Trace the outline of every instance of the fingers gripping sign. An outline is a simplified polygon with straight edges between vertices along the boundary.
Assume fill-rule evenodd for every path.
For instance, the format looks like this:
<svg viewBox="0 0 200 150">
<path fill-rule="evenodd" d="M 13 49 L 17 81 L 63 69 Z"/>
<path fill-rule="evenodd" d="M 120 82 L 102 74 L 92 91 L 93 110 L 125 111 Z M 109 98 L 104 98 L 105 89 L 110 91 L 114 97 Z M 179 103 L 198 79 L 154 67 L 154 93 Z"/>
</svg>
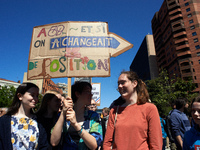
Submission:
<svg viewBox="0 0 200 150">
<path fill-rule="evenodd" d="M 65 98 L 63 97 L 62 99 L 63 111 L 67 111 L 69 108 L 73 108 L 73 102 L 71 98 L 69 97 Z"/>
<path fill-rule="evenodd" d="M 76 124 L 77 123 L 75 111 L 71 108 L 70 107 L 67 111 L 66 116 L 66 120 L 70 121 L 72 125 Z"/>
</svg>

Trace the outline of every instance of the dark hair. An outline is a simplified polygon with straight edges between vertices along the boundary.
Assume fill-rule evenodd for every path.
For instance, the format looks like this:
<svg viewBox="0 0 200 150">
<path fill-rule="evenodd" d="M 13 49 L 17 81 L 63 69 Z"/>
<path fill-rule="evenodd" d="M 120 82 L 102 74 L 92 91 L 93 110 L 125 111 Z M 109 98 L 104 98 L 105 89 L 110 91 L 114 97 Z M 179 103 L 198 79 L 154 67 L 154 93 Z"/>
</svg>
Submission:
<svg viewBox="0 0 200 150">
<path fill-rule="evenodd" d="M 30 82 L 25 82 L 20 85 L 19 86 L 16 91 L 15 95 L 13 99 L 13 101 L 11 105 L 8 110 L 7 114 L 9 115 L 13 115 L 17 113 L 21 104 L 21 102 L 18 97 L 18 94 L 24 95 L 29 89 L 34 87 L 39 89 L 38 86 Z M 32 109 L 31 112 L 32 113 L 33 113 Z"/>
<path fill-rule="evenodd" d="M 56 90 L 50 90 L 46 92 L 42 99 L 42 100 L 39 110 L 35 113 L 38 115 L 44 115 L 47 111 L 48 102 L 54 98 L 57 94 L 60 94 L 60 92 Z M 54 115 L 57 115 L 57 113 L 56 111 Z"/>
<path fill-rule="evenodd" d="M 121 105 L 125 103 L 125 101 L 122 97 L 121 95 L 120 97 L 119 97 L 115 100 L 113 101 L 109 107 L 111 109 L 116 106 Z"/>
<path fill-rule="evenodd" d="M 73 103 L 76 103 L 77 99 L 75 92 L 78 92 L 80 95 L 82 93 L 86 86 L 87 88 L 87 86 L 90 87 L 92 90 L 92 87 L 90 83 L 88 82 L 81 81 L 77 81 L 72 85 L 71 92 Z"/>
<path fill-rule="evenodd" d="M 182 97 L 178 98 L 175 100 L 176 109 L 178 109 L 178 110 L 183 107 L 185 106 L 188 101 L 187 98 L 180 98 Z"/>
<path fill-rule="evenodd" d="M 191 108 L 193 104 L 195 102 L 200 102 L 200 95 L 194 98 L 193 99 L 191 104 Z"/>
<path fill-rule="evenodd" d="M 137 84 L 136 89 L 138 97 L 137 103 L 139 104 L 143 104 L 149 101 L 149 95 L 148 93 L 146 84 L 140 79 L 139 78 L 136 72 L 130 71 L 122 71 L 121 74 L 126 74 L 128 79 L 133 82 L 133 81 L 137 81 Z"/>
</svg>

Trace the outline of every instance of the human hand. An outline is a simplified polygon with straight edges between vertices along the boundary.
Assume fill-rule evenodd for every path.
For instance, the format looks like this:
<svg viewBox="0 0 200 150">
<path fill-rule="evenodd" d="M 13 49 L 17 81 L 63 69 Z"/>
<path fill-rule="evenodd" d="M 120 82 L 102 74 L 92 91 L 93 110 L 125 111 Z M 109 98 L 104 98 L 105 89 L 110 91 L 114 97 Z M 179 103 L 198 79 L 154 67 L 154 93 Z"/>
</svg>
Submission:
<svg viewBox="0 0 200 150">
<path fill-rule="evenodd" d="M 71 98 L 69 97 L 65 98 L 63 96 L 61 100 L 63 107 L 63 111 L 66 112 L 69 108 L 73 108 L 73 102 Z"/>
<path fill-rule="evenodd" d="M 72 125 L 72 126 L 76 124 L 77 123 L 75 111 L 71 108 L 70 107 L 67 111 L 66 116 L 66 120 L 70 121 Z"/>
</svg>

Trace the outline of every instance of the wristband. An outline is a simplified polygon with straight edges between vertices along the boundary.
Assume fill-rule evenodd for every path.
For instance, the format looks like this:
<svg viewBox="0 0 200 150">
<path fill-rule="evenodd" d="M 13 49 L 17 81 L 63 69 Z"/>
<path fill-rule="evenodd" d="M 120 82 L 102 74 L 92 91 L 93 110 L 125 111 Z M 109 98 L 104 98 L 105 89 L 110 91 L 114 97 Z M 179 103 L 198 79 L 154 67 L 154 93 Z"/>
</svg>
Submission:
<svg viewBox="0 0 200 150">
<path fill-rule="evenodd" d="M 80 136 L 83 130 L 83 126 L 81 129 L 81 130 L 78 131 L 78 135 Z"/>
</svg>

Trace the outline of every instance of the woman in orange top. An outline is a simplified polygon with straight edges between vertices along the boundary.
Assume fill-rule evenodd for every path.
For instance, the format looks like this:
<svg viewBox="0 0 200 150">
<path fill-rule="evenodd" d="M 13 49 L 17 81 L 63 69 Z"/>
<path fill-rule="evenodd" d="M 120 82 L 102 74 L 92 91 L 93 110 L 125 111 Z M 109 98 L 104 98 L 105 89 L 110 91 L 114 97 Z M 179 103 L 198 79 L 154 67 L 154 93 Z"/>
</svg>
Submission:
<svg viewBox="0 0 200 150">
<path fill-rule="evenodd" d="M 114 149 L 121 150 L 162 150 L 162 133 L 161 128 L 158 111 L 155 105 L 149 102 L 149 96 L 146 87 L 145 83 L 141 80 L 140 80 L 135 72 L 128 71 L 122 72 L 118 79 L 118 90 L 122 97 L 126 102 L 120 106 L 114 107 L 110 112 L 109 117 L 105 139 L 103 145 L 103 149 L 106 150 Z"/>
</svg>

